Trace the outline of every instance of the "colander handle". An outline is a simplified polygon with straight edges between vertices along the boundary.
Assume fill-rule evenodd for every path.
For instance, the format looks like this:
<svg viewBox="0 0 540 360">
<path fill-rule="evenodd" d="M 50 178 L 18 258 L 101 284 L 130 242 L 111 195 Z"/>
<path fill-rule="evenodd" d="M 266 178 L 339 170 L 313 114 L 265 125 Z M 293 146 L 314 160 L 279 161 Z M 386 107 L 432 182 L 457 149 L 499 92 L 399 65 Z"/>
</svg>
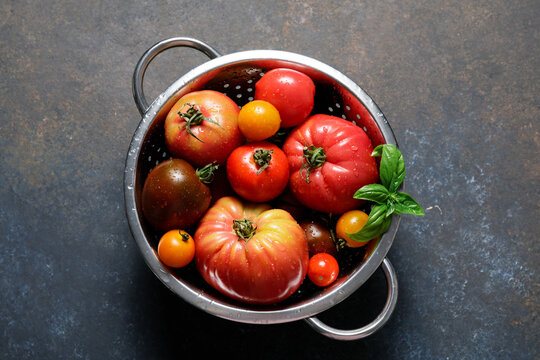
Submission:
<svg viewBox="0 0 540 360">
<path fill-rule="evenodd" d="M 312 317 L 304 319 L 311 327 L 324 336 L 338 340 L 355 340 L 367 337 L 375 332 L 385 324 L 389 319 L 395 308 L 397 302 L 398 290 L 398 284 L 395 270 L 388 259 L 384 258 L 381 266 L 387 279 L 388 289 L 388 297 L 385 305 L 382 311 L 374 321 L 367 325 L 357 329 L 347 330 L 336 329 L 324 323 L 316 317 Z"/>
<path fill-rule="evenodd" d="M 146 100 L 143 89 L 143 81 L 145 72 L 150 62 L 160 53 L 172 47 L 189 47 L 201 51 L 211 59 L 221 56 L 220 53 L 209 45 L 199 40 L 186 37 L 175 37 L 160 41 L 147 50 L 138 61 L 134 71 L 132 83 L 132 89 L 135 103 L 141 115 L 145 114 L 149 108 L 149 106 Z"/>
</svg>

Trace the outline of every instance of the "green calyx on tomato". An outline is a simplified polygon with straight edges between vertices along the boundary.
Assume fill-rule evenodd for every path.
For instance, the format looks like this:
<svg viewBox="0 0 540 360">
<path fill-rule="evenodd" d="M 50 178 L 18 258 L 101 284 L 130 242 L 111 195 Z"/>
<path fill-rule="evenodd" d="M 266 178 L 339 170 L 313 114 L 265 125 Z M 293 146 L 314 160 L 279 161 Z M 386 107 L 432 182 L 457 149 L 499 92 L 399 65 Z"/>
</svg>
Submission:
<svg viewBox="0 0 540 360">
<path fill-rule="evenodd" d="M 258 175 L 267 168 L 270 163 L 272 156 L 273 150 L 271 149 L 262 149 L 262 148 L 254 151 L 253 158 L 255 163 L 260 167 L 256 174 Z"/>
<path fill-rule="evenodd" d="M 233 220 L 233 229 L 237 236 L 247 242 L 247 241 L 253 237 L 256 232 L 257 228 L 254 224 L 253 221 L 248 218 L 245 218 L 241 220 L 234 219 L 236 220 Z"/>
<path fill-rule="evenodd" d="M 388 144 L 384 144 L 376 147 L 372 152 L 372 156 L 381 157 L 380 168 L 379 174 L 382 184 L 370 184 L 362 187 L 354 193 L 354 198 L 367 200 L 375 203 L 370 212 L 367 222 L 358 232 L 351 234 L 347 234 L 352 240 L 363 242 L 369 241 L 386 232 L 390 226 L 393 214 L 401 214 L 405 213 L 415 215 L 424 215 L 424 212 L 420 205 L 408 194 L 397 191 L 404 179 L 405 175 L 405 167 L 403 157 L 401 153 L 396 146 Z"/>
<path fill-rule="evenodd" d="M 303 156 L 304 162 L 300 170 L 301 173 L 303 169 L 306 169 L 306 177 L 303 179 L 308 183 L 310 183 L 309 177 L 310 171 L 320 167 L 326 162 L 326 155 L 324 151 L 323 147 L 316 147 L 313 145 L 303 147 Z"/>
<path fill-rule="evenodd" d="M 179 111 L 178 115 L 186 122 L 182 128 L 183 129 L 185 128 L 188 134 L 192 136 L 201 142 L 205 143 L 195 135 L 191 130 L 191 126 L 201 125 L 202 121 L 204 120 L 208 121 L 221 127 L 219 123 L 214 120 L 204 116 L 200 109 L 197 108 L 195 104 L 186 103 L 181 107 L 188 106 L 190 107 L 186 112 Z"/>
<path fill-rule="evenodd" d="M 201 168 L 196 170 L 196 173 L 199 178 L 201 182 L 208 185 L 209 184 L 214 180 L 215 174 L 219 166 L 215 161 Z"/>
<path fill-rule="evenodd" d="M 190 239 L 190 235 L 187 233 L 180 230 L 178 230 L 179 235 L 180 234 L 182 241 L 186 242 Z"/>
</svg>

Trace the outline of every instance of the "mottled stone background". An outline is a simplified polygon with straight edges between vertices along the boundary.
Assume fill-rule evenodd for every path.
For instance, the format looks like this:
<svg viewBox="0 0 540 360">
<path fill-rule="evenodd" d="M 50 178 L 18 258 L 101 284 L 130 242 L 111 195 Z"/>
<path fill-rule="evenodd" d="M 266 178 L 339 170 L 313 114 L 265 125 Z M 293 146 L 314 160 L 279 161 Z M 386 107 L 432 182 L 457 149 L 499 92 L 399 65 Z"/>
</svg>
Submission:
<svg viewBox="0 0 540 360">
<path fill-rule="evenodd" d="M 0 359 L 151 359 L 192 358 L 210 355 L 265 359 L 299 358 L 320 359 L 536 359 L 540 356 L 539 296 L 540 170 L 540 4 L 537 0 L 393 1 L 49 1 L 0 0 Z M 275 325 L 244 325 L 216 318 L 188 305 L 167 290 L 147 268 L 131 236 L 124 213 L 122 184 L 125 158 L 131 137 L 141 118 L 131 96 L 131 77 L 135 64 L 145 50 L 159 40 L 174 36 L 192 36 L 207 42 L 224 54 L 249 49 L 282 49 L 314 57 L 338 69 L 362 86 L 382 109 L 394 130 L 407 164 L 406 188 L 426 209 L 426 217 L 404 216 L 389 257 L 396 269 L 401 290 L 394 316 L 380 331 L 365 340 L 343 343 L 318 335 L 303 322 Z M 335 326 L 353 328 L 373 320 L 386 298 L 384 278 L 380 270 L 353 297 L 320 316 Z M 148 69 L 145 85 L 148 98 L 154 98 L 183 73 L 206 60 L 205 56 L 191 49 L 174 49 L 158 57 Z"/>
</svg>

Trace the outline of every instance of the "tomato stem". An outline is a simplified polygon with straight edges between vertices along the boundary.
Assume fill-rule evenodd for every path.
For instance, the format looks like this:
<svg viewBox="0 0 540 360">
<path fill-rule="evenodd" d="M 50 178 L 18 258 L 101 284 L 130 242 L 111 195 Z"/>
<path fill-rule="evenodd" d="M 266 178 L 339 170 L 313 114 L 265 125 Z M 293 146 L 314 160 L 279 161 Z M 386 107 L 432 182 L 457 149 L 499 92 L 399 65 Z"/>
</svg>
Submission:
<svg viewBox="0 0 540 360">
<path fill-rule="evenodd" d="M 196 174 L 199 178 L 201 182 L 208 185 L 209 184 L 214 180 L 216 170 L 218 169 L 219 165 L 214 161 L 214 162 L 210 163 L 199 169 L 196 169 Z"/>
<path fill-rule="evenodd" d="M 179 233 L 183 241 L 186 242 L 188 241 L 190 237 L 189 234 L 186 233 L 179 230 Z"/>
<path fill-rule="evenodd" d="M 329 214 L 321 214 L 320 219 L 323 224 L 328 228 L 329 232 L 334 244 L 337 251 L 339 251 L 345 247 L 347 242 L 343 239 L 338 237 L 335 231 L 336 226 L 336 222 L 334 218 L 332 213 L 327 213 Z"/>
<path fill-rule="evenodd" d="M 303 169 L 306 169 L 306 177 L 304 178 L 307 183 L 310 183 L 309 177 L 310 171 L 320 167 L 326 162 L 326 155 L 322 147 L 316 147 L 313 145 L 303 147 L 303 157 L 304 163 L 300 169 L 301 175 Z"/>
<path fill-rule="evenodd" d="M 245 218 L 241 220 L 233 220 L 233 229 L 238 237 L 242 239 L 247 242 L 250 238 L 251 239 L 256 232 L 257 227 L 253 224 L 252 220 L 248 218 Z"/>
<path fill-rule="evenodd" d="M 218 122 L 203 115 L 203 114 L 196 104 L 185 103 L 181 108 L 181 109 L 188 105 L 189 107 L 185 112 L 179 111 L 178 115 L 186 122 L 182 128 L 183 129 L 185 128 L 188 133 L 196 139 L 204 143 L 204 142 L 193 133 L 190 126 L 194 126 L 202 124 L 203 120 L 205 120 L 222 127 Z"/>
<path fill-rule="evenodd" d="M 253 158 L 255 162 L 260 168 L 257 172 L 256 174 L 258 175 L 267 168 L 272 158 L 273 149 L 262 149 L 262 148 L 254 151 Z"/>
</svg>

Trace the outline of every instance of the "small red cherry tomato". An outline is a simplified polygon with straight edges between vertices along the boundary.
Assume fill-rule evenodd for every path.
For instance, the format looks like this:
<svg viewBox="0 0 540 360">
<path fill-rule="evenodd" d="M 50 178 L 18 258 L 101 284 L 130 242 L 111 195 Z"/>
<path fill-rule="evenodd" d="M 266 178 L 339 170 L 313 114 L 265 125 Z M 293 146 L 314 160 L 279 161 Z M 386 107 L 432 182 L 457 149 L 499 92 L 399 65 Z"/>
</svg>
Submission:
<svg viewBox="0 0 540 360">
<path fill-rule="evenodd" d="M 295 70 L 284 68 L 277 68 L 266 72 L 255 85 L 255 100 L 264 100 L 274 105 L 279 112 L 281 120 L 281 127 L 286 128 L 295 126 L 306 120 L 312 110 L 314 105 L 315 87 L 314 83 L 310 77 L 301 72 Z"/>
<path fill-rule="evenodd" d="M 254 202 L 264 202 L 275 198 L 283 192 L 288 182 L 289 176 L 289 167 L 285 153 L 276 145 L 266 142 L 254 142 L 238 147 L 232 152 L 227 161 L 227 173 L 230 185 L 236 193 L 245 199 Z"/>
<path fill-rule="evenodd" d="M 307 274 L 310 280 L 316 285 L 320 287 L 325 287 L 329 285 L 335 281 L 339 273 L 339 266 L 337 260 L 331 255 L 327 253 L 318 253 L 312 257 L 309 261 Z"/>
<path fill-rule="evenodd" d="M 161 238 L 158 245 L 158 255 L 161 261 L 166 265 L 170 267 L 177 268 L 183 267 L 189 264 L 195 256 L 195 246 L 193 238 L 186 232 L 182 230 L 174 230 L 171 230 L 164 234 Z"/>
</svg>

